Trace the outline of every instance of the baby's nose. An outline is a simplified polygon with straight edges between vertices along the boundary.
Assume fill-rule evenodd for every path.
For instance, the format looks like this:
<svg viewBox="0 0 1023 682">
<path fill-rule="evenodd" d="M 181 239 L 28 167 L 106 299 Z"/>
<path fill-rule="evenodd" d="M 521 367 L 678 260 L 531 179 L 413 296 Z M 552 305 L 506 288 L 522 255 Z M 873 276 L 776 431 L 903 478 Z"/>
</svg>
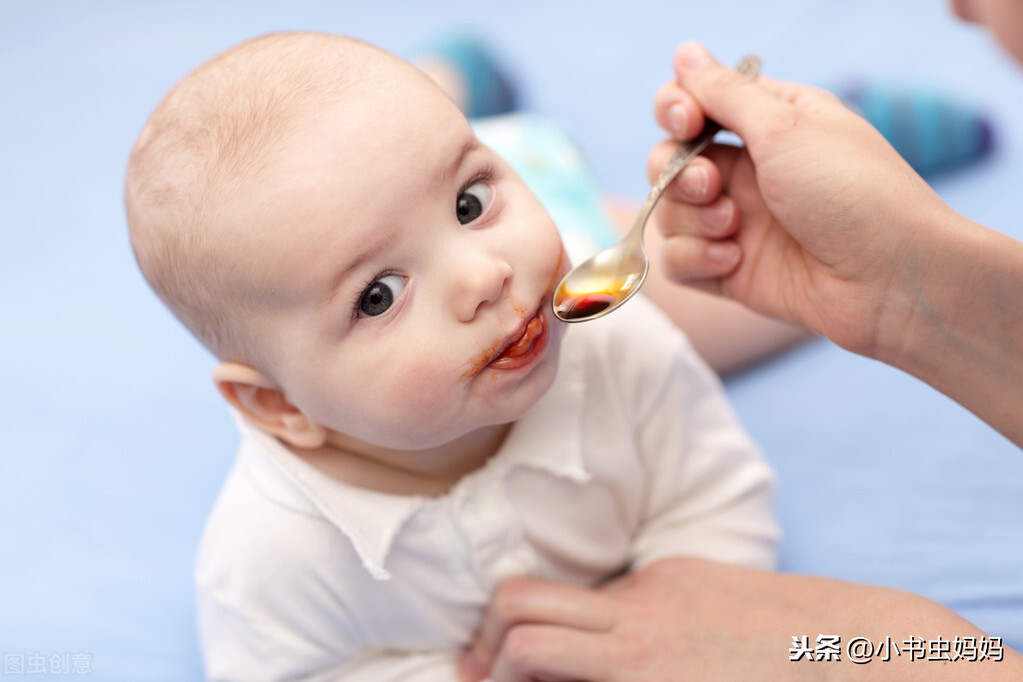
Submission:
<svg viewBox="0 0 1023 682">
<path fill-rule="evenodd" d="M 512 278 L 513 268 L 504 259 L 489 257 L 475 259 L 471 262 L 456 265 L 458 273 L 454 280 L 454 299 L 459 320 L 465 322 L 472 321 L 483 309 L 501 300 L 507 293 L 507 288 Z"/>
</svg>

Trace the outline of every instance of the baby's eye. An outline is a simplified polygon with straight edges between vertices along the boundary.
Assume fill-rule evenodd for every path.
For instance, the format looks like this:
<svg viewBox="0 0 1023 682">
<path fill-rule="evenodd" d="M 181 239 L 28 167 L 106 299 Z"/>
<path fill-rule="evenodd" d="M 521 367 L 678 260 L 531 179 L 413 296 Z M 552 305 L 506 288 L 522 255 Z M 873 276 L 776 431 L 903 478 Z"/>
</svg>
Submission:
<svg viewBox="0 0 1023 682">
<path fill-rule="evenodd" d="M 472 222 L 485 212 L 492 199 L 492 189 L 483 182 L 476 182 L 460 193 L 456 203 L 456 214 L 460 223 L 464 225 Z"/>
<path fill-rule="evenodd" d="M 372 282 L 364 291 L 359 301 L 358 312 L 363 315 L 370 316 L 376 316 L 385 312 L 393 303 L 396 297 L 404 287 L 406 282 L 404 277 L 397 275 L 386 275 Z"/>
</svg>

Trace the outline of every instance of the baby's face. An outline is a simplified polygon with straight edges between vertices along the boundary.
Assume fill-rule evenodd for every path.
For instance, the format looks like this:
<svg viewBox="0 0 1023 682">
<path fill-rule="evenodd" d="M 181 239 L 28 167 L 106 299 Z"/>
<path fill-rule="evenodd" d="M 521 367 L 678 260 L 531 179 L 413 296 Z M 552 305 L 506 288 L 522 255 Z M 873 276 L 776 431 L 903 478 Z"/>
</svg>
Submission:
<svg viewBox="0 0 1023 682">
<path fill-rule="evenodd" d="M 306 416 L 329 429 L 328 442 L 346 446 L 352 439 L 387 448 L 405 450 L 439 446 L 482 427 L 515 421 L 549 388 L 555 375 L 564 326 L 553 318 L 549 297 L 569 266 L 556 226 L 522 181 L 503 160 L 479 142 L 467 122 L 438 89 L 408 66 L 383 79 L 355 87 L 310 116 L 266 175 L 236 200 L 247 221 L 241 242 L 252 275 L 260 275 L 265 296 L 258 328 L 269 345 L 272 367 L 262 368 Z"/>
</svg>

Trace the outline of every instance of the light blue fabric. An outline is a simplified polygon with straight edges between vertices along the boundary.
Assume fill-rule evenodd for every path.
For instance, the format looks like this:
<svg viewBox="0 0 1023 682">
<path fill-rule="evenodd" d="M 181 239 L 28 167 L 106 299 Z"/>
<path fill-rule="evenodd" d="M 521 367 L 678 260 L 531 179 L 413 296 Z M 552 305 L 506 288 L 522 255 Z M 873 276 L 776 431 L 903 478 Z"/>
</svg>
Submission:
<svg viewBox="0 0 1023 682">
<path fill-rule="evenodd" d="M 466 98 L 464 113 L 471 117 L 483 117 L 501 115 L 517 109 L 517 92 L 514 86 L 486 46 L 469 35 L 462 36 L 457 34 L 438 37 L 416 52 L 410 59 L 413 63 L 421 64 L 421 58 L 431 58 L 443 60 L 457 69 L 464 82 Z"/>
<path fill-rule="evenodd" d="M 0 250 L 0 428 L 5 436 L 0 472 L 0 652 L 28 664 L 80 653 L 102 681 L 181 681 L 201 679 L 194 625 L 191 569 L 201 527 L 234 455 L 237 437 L 227 411 L 208 378 L 214 361 L 163 308 L 138 275 L 125 235 L 121 190 L 128 150 L 151 109 L 174 82 L 198 63 L 245 38 L 273 30 L 304 28 L 350 33 L 405 55 L 432 36 L 468 25 L 500 47 L 504 60 L 519 73 L 529 107 L 566 130 L 593 171 L 593 186 L 639 200 L 646 194 L 646 152 L 663 136 L 650 115 L 654 92 L 671 75 L 670 58 L 678 42 L 699 38 L 730 63 L 750 50 L 762 54 L 765 72 L 782 79 L 821 83 L 858 81 L 925 86 L 964 96 L 990 114 L 1000 142 L 995 154 L 982 164 L 934 181 L 947 202 L 980 222 L 1022 237 L 1019 190 L 1023 166 L 1023 75 L 974 29 L 953 22 L 944 3 L 922 0 L 807 1 L 683 3 L 655 0 L 642 5 L 527 1 L 490 5 L 452 0 L 434 3 L 236 0 L 175 2 L 6 0 L 0 9 Z M 1023 649 L 1023 454 L 947 399 L 909 377 L 819 341 L 727 382 L 738 412 L 779 472 L 783 569 L 908 588 L 947 604 L 986 630 Z M 29 679 L 69 679 L 58 672 Z"/>
<path fill-rule="evenodd" d="M 607 213 L 591 169 L 583 158 L 578 147 L 563 128 L 554 121 L 534 114 L 519 113 L 476 120 L 473 126 L 481 140 L 504 158 L 523 179 L 547 210 L 558 227 L 573 262 L 577 263 L 593 253 L 614 243 L 619 234 Z"/>
<path fill-rule="evenodd" d="M 996 140 L 990 124 L 981 112 L 967 103 L 939 92 L 904 88 L 859 86 L 839 93 L 844 102 L 863 116 L 880 131 L 914 169 L 926 177 L 956 169 L 975 162 L 993 150 Z"/>
</svg>

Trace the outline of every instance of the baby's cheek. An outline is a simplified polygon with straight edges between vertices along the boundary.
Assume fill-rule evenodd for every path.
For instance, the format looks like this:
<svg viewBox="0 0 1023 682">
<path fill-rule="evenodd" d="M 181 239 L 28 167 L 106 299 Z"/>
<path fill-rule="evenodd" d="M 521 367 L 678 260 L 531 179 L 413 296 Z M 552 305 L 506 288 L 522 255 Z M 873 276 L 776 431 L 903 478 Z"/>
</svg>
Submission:
<svg viewBox="0 0 1023 682">
<path fill-rule="evenodd" d="M 554 269 L 554 274 L 552 286 L 557 285 L 568 273 L 572 267 L 571 260 L 563 243 L 559 238 L 557 243 L 558 249 L 558 256 L 555 262 Z"/>
<path fill-rule="evenodd" d="M 422 362 L 423 367 L 409 368 L 379 378 L 367 386 L 360 412 L 362 416 L 358 425 L 360 436 L 365 440 L 390 447 L 407 448 L 424 447 L 435 444 L 449 426 L 457 412 L 455 399 L 450 391 L 451 379 L 434 367 L 437 363 Z"/>
<path fill-rule="evenodd" d="M 548 218 L 549 223 L 548 227 L 544 232 L 543 239 L 538 241 L 543 244 L 543 251 L 546 255 L 546 266 L 559 280 L 570 270 L 571 264 L 563 242 L 561 236 L 553 222 Z"/>
<path fill-rule="evenodd" d="M 437 359 L 432 361 L 424 356 L 420 361 L 407 368 L 395 383 L 395 394 L 391 402 L 396 405 L 400 404 L 406 413 L 415 416 L 445 410 L 447 404 L 451 402 L 451 396 L 444 390 L 453 384 L 457 378 L 452 376 L 446 364 Z"/>
</svg>

